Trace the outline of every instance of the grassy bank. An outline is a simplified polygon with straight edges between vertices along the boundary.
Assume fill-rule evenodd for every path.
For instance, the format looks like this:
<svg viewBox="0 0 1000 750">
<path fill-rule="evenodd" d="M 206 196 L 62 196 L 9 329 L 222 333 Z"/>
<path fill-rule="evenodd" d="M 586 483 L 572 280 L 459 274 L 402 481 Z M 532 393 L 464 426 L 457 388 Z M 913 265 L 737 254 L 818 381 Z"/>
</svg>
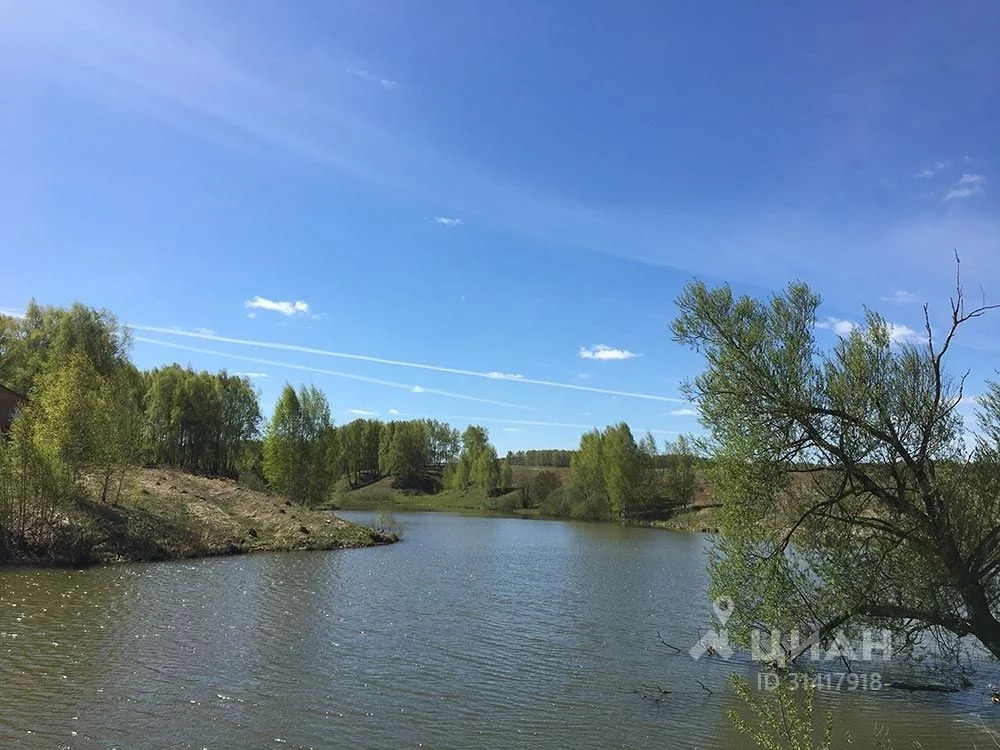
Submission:
<svg viewBox="0 0 1000 750">
<path fill-rule="evenodd" d="M 690 505 L 679 509 L 662 519 L 656 519 L 636 521 L 634 525 L 651 528 L 657 528 L 676 531 L 686 531 L 708 533 L 717 533 L 719 526 L 717 513 L 718 509 L 713 503 L 699 503 L 697 500 Z"/>
<path fill-rule="evenodd" d="M 405 511 L 436 511 L 494 513 L 516 516 L 538 516 L 538 510 L 521 508 L 520 493 L 517 489 L 495 497 L 488 496 L 484 490 L 474 487 L 463 490 L 443 490 L 433 493 L 424 493 L 394 488 L 392 477 L 386 477 L 371 484 L 355 489 L 340 487 L 335 495 L 334 505 L 338 508 L 356 510 L 375 510 L 388 507 Z"/>
<path fill-rule="evenodd" d="M 334 504 L 338 508 L 354 510 L 381 510 L 457 512 L 492 514 L 514 517 L 543 518 L 557 518 L 543 515 L 538 507 L 521 507 L 521 492 L 516 489 L 498 496 L 489 496 L 480 488 L 473 487 L 465 490 L 444 490 L 434 493 L 425 493 L 396 489 L 390 476 L 368 485 L 353 489 L 342 485 L 336 493 Z M 706 492 L 699 491 L 691 504 L 655 519 L 629 522 L 634 525 L 682 531 L 715 532 L 718 527 L 715 508 Z"/>
<path fill-rule="evenodd" d="M 230 480 L 195 476 L 175 470 L 142 470 L 130 498 L 114 506 L 83 499 L 73 508 L 60 512 L 49 538 L 15 554 L 8 562 L 26 564 L 86 564 L 177 559 L 264 551 L 311 550 L 364 547 L 396 541 L 395 537 L 331 516 L 329 512 L 292 505 L 281 497 L 247 489 Z"/>
</svg>

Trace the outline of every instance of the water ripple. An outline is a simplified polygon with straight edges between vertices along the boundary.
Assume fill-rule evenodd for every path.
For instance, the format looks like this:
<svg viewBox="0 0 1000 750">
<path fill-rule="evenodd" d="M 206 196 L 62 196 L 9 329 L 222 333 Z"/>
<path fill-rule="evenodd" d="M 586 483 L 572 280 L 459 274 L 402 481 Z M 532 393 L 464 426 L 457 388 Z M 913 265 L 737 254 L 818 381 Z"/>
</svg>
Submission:
<svg viewBox="0 0 1000 750">
<path fill-rule="evenodd" d="M 694 642 L 710 615 L 705 597 L 704 544 L 702 537 L 600 525 L 415 514 L 407 519 L 405 542 L 392 547 L 344 552 L 264 555 L 71 571 L 19 569 L 0 572 L 0 746 L 7 747 L 418 747 L 628 747 L 741 748 L 725 714 L 733 702 L 725 681 L 745 662 L 695 661 L 659 646 L 656 633 L 684 648 Z M 840 731 L 850 729 L 858 747 L 867 747 L 876 719 L 888 723 L 900 747 L 918 738 L 926 748 L 966 744 L 981 718 L 996 725 L 996 716 L 970 695 L 918 697 L 824 696 L 824 705 L 837 705 Z M 656 682 L 672 692 L 656 704 L 635 693 L 643 684 Z"/>
</svg>

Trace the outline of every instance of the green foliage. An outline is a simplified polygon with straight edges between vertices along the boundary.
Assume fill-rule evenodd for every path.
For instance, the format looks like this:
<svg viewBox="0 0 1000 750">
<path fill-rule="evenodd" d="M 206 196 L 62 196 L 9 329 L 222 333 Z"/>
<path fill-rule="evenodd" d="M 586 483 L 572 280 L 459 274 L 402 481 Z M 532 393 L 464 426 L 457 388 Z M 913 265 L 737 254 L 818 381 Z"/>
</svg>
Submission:
<svg viewBox="0 0 1000 750">
<path fill-rule="evenodd" d="M 519 510 L 523 507 L 519 493 L 513 492 L 505 492 L 502 488 L 490 498 L 491 510 L 498 513 L 513 513 Z"/>
<path fill-rule="evenodd" d="M 527 482 L 529 502 L 538 505 L 543 505 L 553 493 L 563 485 L 559 475 L 555 472 L 551 471 L 540 471 L 531 476 Z"/>
<path fill-rule="evenodd" d="M 550 467 L 569 468 L 574 451 L 570 450 L 522 450 L 509 452 L 506 457 L 509 463 L 514 466 Z"/>
<path fill-rule="evenodd" d="M 439 469 L 455 461 L 459 453 L 460 440 L 458 430 L 453 428 L 449 424 L 435 420 L 422 420 L 428 441 L 427 449 L 429 466 Z"/>
<path fill-rule="evenodd" d="M 142 433 L 142 417 L 139 404 L 141 385 L 138 374 L 129 364 L 108 375 L 101 375 L 82 351 L 75 351 L 69 355 L 64 364 L 39 376 L 32 391 L 33 397 L 28 409 L 38 449 L 46 457 L 48 469 L 58 481 L 54 490 L 56 497 L 70 497 L 78 492 L 78 485 L 85 476 L 93 476 L 99 484 L 101 501 L 119 501 L 129 477 L 139 465 Z"/>
<path fill-rule="evenodd" d="M 340 446 L 341 457 L 338 475 L 346 472 L 352 485 L 374 480 L 379 477 L 379 454 L 382 433 L 384 426 L 380 421 L 363 419 L 353 421 L 337 429 L 337 440 Z"/>
<path fill-rule="evenodd" d="M 138 401 L 142 380 L 127 358 L 129 339 L 126 331 L 109 313 L 75 305 L 71 309 L 43 308 L 32 302 L 22 319 L 0 316 L 0 382 L 29 395 L 28 403 L 17 416 L 8 435 L 0 436 L 0 560 L 32 550 L 40 554 L 60 542 L 60 532 L 55 520 L 57 512 L 86 494 L 88 480 L 95 480 L 102 500 L 118 501 L 138 463 L 141 440 L 141 416 Z"/>
<path fill-rule="evenodd" d="M 571 497 L 574 517 L 611 518 L 612 514 L 604 478 L 603 442 L 601 432 L 597 429 L 581 436 L 580 445 L 571 462 L 569 477 L 566 488 L 567 494 Z"/>
<path fill-rule="evenodd" d="M 93 456 L 96 475 L 100 485 L 101 501 L 120 502 L 141 460 L 143 431 L 142 398 L 142 381 L 137 371 L 128 366 L 111 377 L 102 378 L 94 400 L 95 443 Z"/>
<path fill-rule="evenodd" d="M 303 471 L 305 463 L 304 450 L 304 431 L 302 425 L 301 404 L 297 393 L 291 385 L 286 384 L 275 406 L 274 412 L 265 432 L 263 443 L 263 468 L 266 481 L 275 490 L 301 501 L 305 495 Z"/>
<path fill-rule="evenodd" d="M 483 426 L 471 425 L 462 433 L 461 440 L 462 449 L 456 465 L 448 471 L 449 489 L 463 489 L 472 486 L 484 489 L 488 495 L 495 495 L 500 491 L 503 478 L 500 465 L 495 448 L 489 442 L 488 431 Z"/>
<path fill-rule="evenodd" d="M 89 359 L 81 352 L 72 352 L 62 365 L 40 375 L 32 392 L 31 409 L 37 412 L 36 438 L 54 466 L 58 466 L 64 492 L 68 493 L 94 460 L 100 431 L 100 412 L 99 395 L 102 388 L 101 379 Z"/>
<path fill-rule="evenodd" d="M 894 341 L 888 323 L 875 313 L 829 350 L 820 349 L 814 337 L 819 297 L 803 284 L 793 284 L 783 293 L 763 302 L 693 282 L 678 299 L 680 313 L 673 325 L 674 338 L 702 353 L 707 367 L 685 390 L 698 404 L 716 451 L 710 475 L 722 505 L 722 538 L 712 564 L 713 594 L 732 597 L 736 608 L 726 627 L 745 644 L 755 624 L 827 635 L 839 628 L 848 634 L 864 626 L 891 628 L 898 633 L 897 648 L 917 641 L 922 631 L 959 638 L 972 635 L 1000 658 L 1000 402 L 1000 390 L 992 384 L 981 402 L 979 432 L 970 450 L 958 410 L 962 381 L 949 378 L 943 360 L 958 329 L 987 310 L 966 310 L 959 286 L 943 337 L 919 344 Z"/>
<path fill-rule="evenodd" d="M 539 504 L 539 510 L 544 515 L 556 517 L 571 517 L 573 509 L 570 494 L 565 486 L 561 485 L 552 490 Z"/>
<path fill-rule="evenodd" d="M 664 490 L 668 499 L 672 501 L 684 504 L 690 503 L 698 489 L 698 483 L 695 468 L 695 458 L 691 442 L 682 434 L 675 442 L 667 446 L 666 464 L 664 470 Z"/>
<path fill-rule="evenodd" d="M 807 680 L 803 688 L 796 690 L 781 680 L 773 691 L 766 693 L 756 693 L 744 679 L 734 675 L 732 679 L 734 690 L 749 710 L 750 716 L 746 718 L 737 708 L 729 709 L 727 713 L 736 728 L 751 739 L 763 750 L 830 750 L 832 746 L 832 713 L 828 713 L 824 730 L 820 739 L 816 740 L 816 730 L 813 725 L 816 687 Z"/>
<path fill-rule="evenodd" d="M 372 525 L 373 529 L 383 535 L 396 537 L 397 539 L 401 539 L 403 535 L 404 525 L 390 510 L 383 509 L 379 511 Z"/>
<path fill-rule="evenodd" d="M 608 519 L 621 520 L 640 516 L 650 503 L 656 490 L 655 468 L 653 463 L 655 442 L 651 448 L 648 439 L 641 445 L 636 443 L 627 424 L 621 423 L 601 431 L 596 429 L 582 436 L 579 448 L 573 455 L 564 497 L 557 498 L 561 504 L 568 502 L 571 516 L 577 518 Z"/>
<path fill-rule="evenodd" d="M 330 456 L 334 450 L 335 438 L 328 403 L 322 392 L 312 386 L 304 386 L 297 392 L 287 383 L 276 405 L 274 414 L 267 428 L 263 443 L 263 466 L 265 478 L 272 489 L 286 495 L 294 501 L 310 505 L 318 504 L 328 499 L 336 478 Z"/>
<path fill-rule="evenodd" d="M 469 483 L 470 466 L 468 460 L 459 460 L 454 464 L 446 467 L 444 478 L 445 486 L 454 489 L 464 489 Z"/>
<path fill-rule="evenodd" d="M 420 421 L 390 422 L 383 427 L 380 442 L 379 463 L 382 474 L 395 476 L 400 487 L 413 487 L 431 462 L 432 451 L 441 449 L 431 444 L 431 432 L 427 423 Z"/>
<path fill-rule="evenodd" d="M 107 310 L 96 310 L 77 303 L 67 310 L 49 306 L 43 307 L 31 300 L 22 319 L 0 315 L 0 383 L 20 393 L 30 394 L 40 377 L 63 366 L 74 356 L 80 356 L 87 360 L 96 374 L 107 376 L 113 374 L 128 363 L 130 340 L 129 331 Z"/>
<path fill-rule="evenodd" d="M 507 460 L 502 460 L 500 466 L 500 488 L 505 491 L 511 488 L 513 484 L 513 470 L 510 464 Z"/>
<path fill-rule="evenodd" d="M 148 460 L 155 465 L 181 468 L 191 472 L 230 476 L 236 475 L 251 441 L 257 437 L 261 416 L 256 392 L 248 379 L 229 375 L 224 370 L 218 373 L 198 372 L 175 364 L 145 373 L 145 423 Z"/>
<path fill-rule="evenodd" d="M 499 463 L 495 449 L 491 444 L 476 454 L 472 463 L 471 480 L 473 485 L 485 489 L 488 495 L 496 494 L 500 488 L 501 475 Z"/>
<path fill-rule="evenodd" d="M 30 407 L 21 411 L 13 423 L 9 434 L 0 436 L 0 563 L 12 559 L 17 551 L 44 543 L 44 537 L 51 534 L 55 513 L 62 499 L 63 473 L 54 455 L 58 451 L 46 450 L 38 434 L 38 411 Z"/>
</svg>

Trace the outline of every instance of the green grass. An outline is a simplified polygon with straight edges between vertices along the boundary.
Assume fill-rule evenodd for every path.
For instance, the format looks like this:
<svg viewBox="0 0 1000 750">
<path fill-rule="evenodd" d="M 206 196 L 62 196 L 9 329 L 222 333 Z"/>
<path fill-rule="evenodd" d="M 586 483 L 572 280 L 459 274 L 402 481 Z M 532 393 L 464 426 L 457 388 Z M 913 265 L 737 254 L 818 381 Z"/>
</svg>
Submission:
<svg viewBox="0 0 1000 750">
<path fill-rule="evenodd" d="M 677 531 L 684 531 L 708 533 L 717 533 L 719 528 L 718 507 L 711 504 L 693 504 L 676 511 L 667 518 L 663 519 L 635 522 L 639 526 Z"/>
<path fill-rule="evenodd" d="M 441 511 L 498 514 L 517 516 L 538 516 L 537 509 L 523 509 L 520 504 L 520 491 L 514 490 L 491 498 L 483 489 L 474 487 L 464 490 L 443 490 L 433 494 L 419 494 L 397 489 L 392 485 L 392 479 L 387 477 L 364 487 L 353 489 L 341 487 L 336 494 L 334 502 L 338 508 L 360 510 L 373 510 L 387 508 L 408 511 Z"/>
</svg>

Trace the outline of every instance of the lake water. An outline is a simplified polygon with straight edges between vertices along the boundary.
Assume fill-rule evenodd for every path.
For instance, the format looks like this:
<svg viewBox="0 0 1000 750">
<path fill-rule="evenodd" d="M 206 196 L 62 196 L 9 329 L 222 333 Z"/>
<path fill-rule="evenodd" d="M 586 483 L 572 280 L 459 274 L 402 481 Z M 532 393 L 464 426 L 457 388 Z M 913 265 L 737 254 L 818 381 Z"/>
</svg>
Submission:
<svg viewBox="0 0 1000 750">
<path fill-rule="evenodd" d="M 74 570 L 0 570 L 0 746 L 49 748 L 260 747 L 749 748 L 731 729 L 725 710 L 735 704 L 726 678 L 746 663 L 679 656 L 660 644 L 656 634 L 686 650 L 709 624 L 704 536 L 597 524 L 406 513 L 403 543 L 367 550 L 273 554 Z M 838 732 L 851 731 L 857 747 L 870 747 L 876 721 L 887 725 L 897 747 L 972 748 L 980 721 L 1000 730 L 1000 715 L 979 691 L 950 696 L 884 693 L 872 695 L 823 695 L 820 705 L 836 707 Z M 642 696 L 642 685 L 656 683 L 671 692 L 657 703 Z"/>
</svg>

